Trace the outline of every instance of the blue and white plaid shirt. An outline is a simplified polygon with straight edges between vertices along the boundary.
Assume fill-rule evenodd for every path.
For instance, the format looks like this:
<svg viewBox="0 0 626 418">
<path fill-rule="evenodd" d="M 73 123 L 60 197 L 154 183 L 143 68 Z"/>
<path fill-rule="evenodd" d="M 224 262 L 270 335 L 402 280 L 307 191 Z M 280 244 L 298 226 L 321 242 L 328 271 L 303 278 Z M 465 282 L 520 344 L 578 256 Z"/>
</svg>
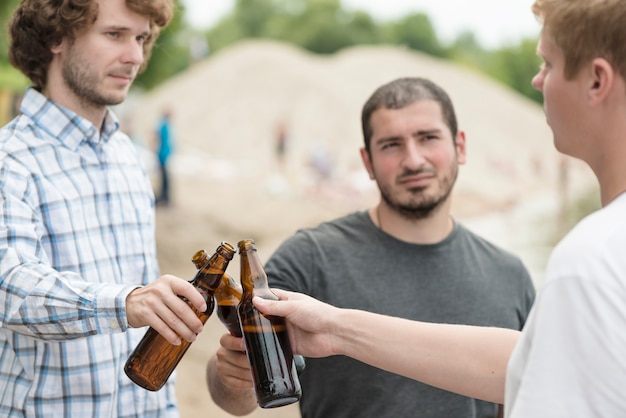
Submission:
<svg viewBox="0 0 626 418">
<path fill-rule="evenodd" d="M 0 131 L 0 417 L 146 417 L 177 416 L 173 379 L 160 392 L 149 392 L 132 383 L 123 372 L 124 363 L 146 330 L 128 328 L 124 300 L 131 290 L 158 277 L 154 231 L 154 200 L 152 188 L 131 140 L 119 131 L 119 124 L 111 112 L 107 113 L 102 129 L 51 101 L 34 89 L 28 89 L 23 99 L 20 115 Z"/>
</svg>

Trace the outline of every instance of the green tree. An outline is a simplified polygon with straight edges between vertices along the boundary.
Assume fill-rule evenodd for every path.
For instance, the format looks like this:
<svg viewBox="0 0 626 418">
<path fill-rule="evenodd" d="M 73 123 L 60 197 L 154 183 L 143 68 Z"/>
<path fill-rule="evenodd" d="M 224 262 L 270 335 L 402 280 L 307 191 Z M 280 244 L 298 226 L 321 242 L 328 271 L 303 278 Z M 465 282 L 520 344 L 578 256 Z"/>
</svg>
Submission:
<svg viewBox="0 0 626 418">
<path fill-rule="evenodd" d="M 8 57 L 9 40 L 8 27 L 8 22 L 12 14 L 19 4 L 19 0 L 3 0 L 0 3 L 0 84 L 0 90 L 6 90 L 10 92 L 16 92 L 23 89 L 27 84 L 26 78 L 17 70 L 10 65 Z"/>
<path fill-rule="evenodd" d="M 264 38 L 280 40 L 294 44 L 316 53 L 333 53 L 343 48 L 357 44 L 381 42 L 379 29 L 368 13 L 360 12 L 348 12 L 341 8 L 340 0 L 238 0 L 231 16 L 226 17 L 207 33 L 207 37 L 212 50 L 217 50 L 241 39 L 250 38 Z"/>
<path fill-rule="evenodd" d="M 134 83 L 135 87 L 146 89 L 151 89 L 166 79 L 180 72 L 189 66 L 189 34 L 183 21 L 184 7 L 180 0 L 175 0 L 176 8 L 175 13 L 170 23 L 160 34 L 153 48 L 148 66 L 144 72 L 139 75 Z"/>
<path fill-rule="evenodd" d="M 442 46 L 437 36 L 429 17 L 423 13 L 413 13 L 389 24 L 388 33 L 390 36 L 389 43 L 403 44 L 412 49 L 424 52 L 431 55 L 439 57 L 447 57 L 447 50 Z"/>
<path fill-rule="evenodd" d="M 7 24 L 13 12 L 16 8 L 19 3 L 19 0 L 3 0 L 0 3 L 0 30 L 1 28 L 0 37 L 0 63 L 8 62 L 8 48 L 9 44 L 8 41 L 9 37 Z"/>
<path fill-rule="evenodd" d="M 271 22 L 274 15 L 280 5 L 275 0 L 238 0 L 235 5 L 234 14 L 236 20 L 241 30 L 242 37 L 251 38 L 255 38 L 264 37 L 267 31 L 267 25 Z"/>
<path fill-rule="evenodd" d="M 348 12 L 342 9 L 338 2 L 311 2 L 305 11 L 292 18 L 291 22 L 277 38 L 286 41 L 292 42 L 312 52 L 324 54 L 328 54 L 353 45 L 377 43 L 381 40 L 377 26 L 368 14 L 363 12 Z"/>
<path fill-rule="evenodd" d="M 453 60 L 471 68 L 479 69 L 487 63 L 493 54 L 482 47 L 472 32 L 468 31 L 462 31 L 456 38 L 452 44 L 448 47 L 448 57 Z"/>
<path fill-rule="evenodd" d="M 501 48 L 494 53 L 491 66 L 485 69 L 487 73 L 524 95 L 539 103 L 543 100 L 542 94 L 531 86 L 531 79 L 537 72 L 542 62 L 536 53 L 537 39 L 528 38 L 521 41 L 518 45 Z"/>
</svg>

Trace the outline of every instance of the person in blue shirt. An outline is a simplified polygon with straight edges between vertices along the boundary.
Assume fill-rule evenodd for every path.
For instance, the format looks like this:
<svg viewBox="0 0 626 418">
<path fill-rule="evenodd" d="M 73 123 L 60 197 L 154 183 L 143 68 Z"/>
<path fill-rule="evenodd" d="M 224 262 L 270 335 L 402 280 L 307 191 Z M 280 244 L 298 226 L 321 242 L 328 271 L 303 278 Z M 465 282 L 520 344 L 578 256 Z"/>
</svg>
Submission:
<svg viewBox="0 0 626 418">
<path fill-rule="evenodd" d="M 18 116 L 0 130 L 0 417 L 178 417 L 173 378 L 160 392 L 149 392 L 131 382 L 123 372 L 124 363 L 145 332 L 144 326 L 152 326 L 173 344 L 180 343 L 180 337 L 193 342 L 203 326 L 183 297 L 202 312 L 207 304 L 190 283 L 172 275 L 159 276 L 154 227 L 154 191 L 130 138 L 119 130 L 119 121 L 108 107 L 123 102 L 137 73 L 144 68 L 160 29 L 167 25 L 175 8 L 172 0 L 91 0 L 76 2 L 49 0 L 22 0 L 9 23 L 11 63 L 33 82 L 24 95 Z"/>
<path fill-rule="evenodd" d="M 162 114 L 159 120 L 156 134 L 157 144 L 157 157 L 159 165 L 161 178 L 161 185 L 159 193 L 157 195 L 157 205 L 167 206 L 170 202 L 170 179 L 168 163 L 173 152 L 174 144 L 172 121 L 172 111 L 168 107 Z"/>
</svg>

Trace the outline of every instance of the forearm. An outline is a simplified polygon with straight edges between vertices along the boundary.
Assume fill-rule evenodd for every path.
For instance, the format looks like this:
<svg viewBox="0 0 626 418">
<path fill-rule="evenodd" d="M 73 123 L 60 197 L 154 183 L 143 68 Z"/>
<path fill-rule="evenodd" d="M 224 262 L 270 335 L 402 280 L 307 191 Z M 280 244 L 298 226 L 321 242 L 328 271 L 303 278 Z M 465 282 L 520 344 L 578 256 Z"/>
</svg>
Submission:
<svg viewBox="0 0 626 418">
<path fill-rule="evenodd" d="M 225 411 L 233 415 L 238 416 L 248 415 L 257 408 L 256 397 L 253 388 L 243 388 L 241 389 L 228 387 L 224 384 L 217 371 L 217 359 L 214 355 L 208 362 L 206 372 L 206 376 L 209 392 L 212 399 L 217 405 Z"/>
<path fill-rule="evenodd" d="M 73 273 L 61 273 L 42 265 L 22 265 L 10 269 L 10 273 L 2 269 L 3 282 L 0 288 L 0 294 L 5 301 L 5 310 L 0 317 L 2 326 L 16 332 L 36 338 L 48 340 L 64 340 L 84 337 L 95 334 L 123 332 L 127 327 L 126 315 L 124 309 L 125 296 L 134 286 L 120 285 L 105 286 L 99 283 L 89 283 Z"/>
<path fill-rule="evenodd" d="M 335 340 L 333 344 L 336 354 L 343 354 L 372 365 L 422 382 L 436 387 L 471 397 L 502 404 L 504 400 L 504 385 L 508 360 L 519 335 L 517 331 L 497 328 L 425 323 L 379 315 L 353 310 L 340 310 L 338 316 L 331 321 L 336 328 L 333 333 Z"/>
</svg>

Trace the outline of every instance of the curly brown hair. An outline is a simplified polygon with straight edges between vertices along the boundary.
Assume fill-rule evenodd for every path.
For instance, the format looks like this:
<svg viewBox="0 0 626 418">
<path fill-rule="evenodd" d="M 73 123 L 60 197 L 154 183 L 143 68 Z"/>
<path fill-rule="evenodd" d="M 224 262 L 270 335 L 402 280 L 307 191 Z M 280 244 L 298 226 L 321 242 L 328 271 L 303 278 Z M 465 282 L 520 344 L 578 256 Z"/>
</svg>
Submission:
<svg viewBox="0 0 626 418">
<path fill-rule="evenodd" d="M 98 11 L 98 3 L 94 0 L 22 0 L 9 23 L 9 32 L 11 39 L 9 51 L 9 57 L 11 64 L 21 71 L 32 81 L 35 88 L 41 89 L 45 87 L 49 66 L 52 59 L 51 47 L 61 43 L 65 38 L 75 39 L 78 34 L 90 28 L 97 21 Z M 138 14 L 149 17 L 150 23 L 150 34 L 143 46 L 144 61 L 140 70 L 144 70 L 149 60 L 151 51 L 161 29 L 167 26 L 174 13 L 174 5 L 173 0 L 126 0 L 126 4 L 129 9 Z"/>
</svg>

